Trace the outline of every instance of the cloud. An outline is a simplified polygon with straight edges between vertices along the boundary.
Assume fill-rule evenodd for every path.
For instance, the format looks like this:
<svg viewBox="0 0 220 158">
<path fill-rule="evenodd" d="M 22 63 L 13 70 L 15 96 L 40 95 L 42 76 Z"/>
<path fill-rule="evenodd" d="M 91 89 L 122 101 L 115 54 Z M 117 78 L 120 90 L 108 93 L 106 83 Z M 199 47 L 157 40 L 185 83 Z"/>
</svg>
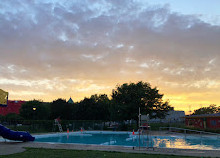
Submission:
<svg viewBox="0 0 220 158">
<path fill-rule="evenodd" d="M 95 93 L 93 88 L 103 92 L 106 86 L 105 92 L 111 92 L 110 87 L 114 88 L 117 83 L 141 80 L 151 82 L 155 85 L 159 80 L 161 88 L 169 95 L 181 87 L 183 92 L 189 89 L 193 92 L 197 88 L 204 90 L 210 89 L 210 86 L 219 89 L 220 74 L 219 73 L 220 61 L 219 46 L 220 36 L 220 26 L 216 25 L 214 26 L 201 20 L 195 15 L 183 15 L 170 11 L 169 5 L 151 5 L 141 1 L 123 1 L 119 0 L 83 1 L 79 0 L 71 1 L 6 1 L 0 4 L 0 74 L 0 86 L 11 85 L 7 89 L 15 91 L 19 91 L 19 86 L 26 87 L 25 90 L 32 88 L 49 98 L 53 95 L 59 94 L 63 90 L 71 92 L 72 85 L 66 80 L 75 80 L 82 85 L 81 89 L 85 90 L 89 94 Z M 92 81 L 91 86 L 79 81 L 87 80 Z M 210 82 L 207 87 L 206 81 Z M 56 94 L 51 91 L 56 90 Z M 49 94 L 44 94 L 45 90 Z"/>
</svg>

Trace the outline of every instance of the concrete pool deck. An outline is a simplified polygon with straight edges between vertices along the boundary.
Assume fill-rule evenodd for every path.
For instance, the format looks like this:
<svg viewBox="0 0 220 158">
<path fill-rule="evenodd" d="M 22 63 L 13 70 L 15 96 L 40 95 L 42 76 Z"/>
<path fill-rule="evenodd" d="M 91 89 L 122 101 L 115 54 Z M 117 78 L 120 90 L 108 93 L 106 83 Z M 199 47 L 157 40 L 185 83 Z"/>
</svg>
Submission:
<svg viewBox="0 0 220 158">
<path fill-rule="evenodd" d="M 90 145 L 72 144 L 53 144 L 45 143 L 25 142 L 0 142 L 0 155 L 6 155 L 24 152 L 26 147 L 37 148 L 58 149 L 79 150 L 88 150 L 109 151 L 123 152 L 130 153 L 137 153 L 156 154 L 177 155 L 204 157 L 220 157 L 220 150 L 206 150 L 186 149 L 182 149 L 162 148 L 152 148 L 146 149 L 148 148 L 141 147 L 140 150 L 137 146 L 133 149 L 132 147 L 111 146 Z"/>
<path fill-rule="evenodd" d="M 17 142 L 5 141 L 7 142 L 0 141 L 0 155 L 8 155 L 17 153 L 24 152 L 26 147 L 37 148 L 58 149 L 79 150 L 88 150 L 109 151 L 123 152 L 130 153 L 137 153 L 156 154 L 177 155 L 187 156 L 206 157 L 220 157 L 220 150 L 205 150 L 189 149 L 159 148 L 151 148 L 141 147 L 140 149 L 137 147 L 132 147 L 114 146 L 94 145 L 73 144 L 53 144 L 49 143 L 29 142 Z M 156 132 L 153 134 L 158 135 L 171 135 L 171 134 L 160 132 Z"/>
</svg>

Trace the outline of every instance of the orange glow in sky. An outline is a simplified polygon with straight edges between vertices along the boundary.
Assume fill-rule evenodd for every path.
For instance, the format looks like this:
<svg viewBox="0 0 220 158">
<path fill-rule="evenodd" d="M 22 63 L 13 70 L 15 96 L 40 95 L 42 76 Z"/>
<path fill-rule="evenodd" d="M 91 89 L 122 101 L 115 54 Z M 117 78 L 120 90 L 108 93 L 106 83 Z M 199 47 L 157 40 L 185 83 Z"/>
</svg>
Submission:
<svg viewBox="0 0 220 158">
<path fill-rule="evenodd" d="M 97 1 L 72 1 L 49 0 L 45 1 L 5 1 L 0 4 L 0 89 L 8 91 L 10 100 L 25 100 L 40 99 L 44 101 L 52 101 L 59 98 L 67 99 L 71 96 L 75 102 L 95 94 L 107 93 L 110 98 L 112 90 L 118 85 L 137 81 L 149 82 L 153 87 L 157 86 L 164 95 L 164 100 L 169 100 L 171 105 L 177 110 L 183 110 L 187 112 L 212 104 L 220 105 L 220 75 L 219 71 L 220 65 L 220 20 L 219 1 L 215 0 L 211 3 L 205 0 L 185 1 L 178 1 L 166 0 L 162 2 L 158 0 L 150 1 L 139 0 L 113 1 L 109 0 Z"/>
</svg>

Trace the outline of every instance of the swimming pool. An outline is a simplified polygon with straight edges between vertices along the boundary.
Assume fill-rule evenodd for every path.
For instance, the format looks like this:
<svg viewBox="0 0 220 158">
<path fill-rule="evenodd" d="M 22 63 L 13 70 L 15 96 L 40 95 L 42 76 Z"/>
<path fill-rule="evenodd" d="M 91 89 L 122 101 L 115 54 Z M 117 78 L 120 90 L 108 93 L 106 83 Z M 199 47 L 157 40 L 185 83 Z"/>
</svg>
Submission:
<svg viewBox="0 0 220 158">
<path fill-rule="evenodd" d="M 82 133 L 80 132 L 60 133 L 56 134 L 36 135 L 34 136 L 36 137 L 35 142 L 59 143 L 81 144 L 108 145 L 123 146 L 138 147 L 140 141 L 140 146 L 143 147 L 149 147 L 170 148 L 191 149 L 216 150 L 220 150 L 220 139 L 216 137 L 213 137 L 187 136 L 188 137 L 171 135 L 169 136 L 161 136 L 163 135 L 157 136 L 150 135 L 148 136 L 140 136 L 140 140 L 138 135 L 132 135 L 132 132 L 118 132 L 98 131 L 86 131 Z"/>
</svg>

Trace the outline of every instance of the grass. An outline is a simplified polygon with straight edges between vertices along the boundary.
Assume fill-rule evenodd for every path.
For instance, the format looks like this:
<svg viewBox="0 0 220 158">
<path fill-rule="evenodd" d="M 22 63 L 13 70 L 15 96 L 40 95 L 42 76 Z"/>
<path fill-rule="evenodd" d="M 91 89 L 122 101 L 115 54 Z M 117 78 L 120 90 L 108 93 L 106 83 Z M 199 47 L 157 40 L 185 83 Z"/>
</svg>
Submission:
<svg viewBox="0 0 220 158">
<path fill-rule="evenodd" d="M 1 156 L 0 157 L 1 158 L 62 158 L 74 158 L 72 157 L 79 158 L 135 158 L 133 157 L 138 158 L 191 158 L 187 156 L 183 156 L 165 155 L 147 154 L 127 153 L 114 152 L 96 151 L 92 151 L 76 150 L 72 150 L 56 149 L 52 149 L 34 148 L 25 148 L 27 149 L 25 152 L 16 154 Z"/>
</svg>

